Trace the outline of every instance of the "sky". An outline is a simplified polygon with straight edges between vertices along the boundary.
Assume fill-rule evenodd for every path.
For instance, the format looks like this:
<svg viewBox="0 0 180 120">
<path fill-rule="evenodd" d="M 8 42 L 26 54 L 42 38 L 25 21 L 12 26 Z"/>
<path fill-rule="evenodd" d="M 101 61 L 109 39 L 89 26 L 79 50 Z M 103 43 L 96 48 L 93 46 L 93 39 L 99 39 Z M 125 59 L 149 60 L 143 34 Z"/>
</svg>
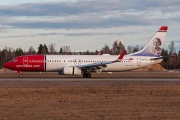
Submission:
<svg viewBox="0 0 180 120">
<path fill-rule="evenodd" d="M 111 47 L 116 40 L 122 40 L 126 48 L 129 46 L 145 46 L 146 44 L 156 32 L 163 24 L 169 26 L 164 46 L 166 50 L 171 41 L 174 41 L 176 51 L 180 51 L 180 36 L 179 32 L 180 24 L 180 0 L 148 0 L 144 1 L 140 0 L 0 0 L 0 43 L 0 51 L 6 47 L 11 47 L 15 49 L 19 47 L 28 52 L 29 47 L 33 46 L 36 52 L 39 44 L 45 44 L 48 46 L 52 43 L 56 44 L 56 50 L 59 51 L 60 47 L 65 46 L 70 46 L 72 51 L 77 51 L 75 52 L 91 50 L 89 51 L 101 50 L 101 48 L 105 46 L 105 44 Z"/>
</svg>

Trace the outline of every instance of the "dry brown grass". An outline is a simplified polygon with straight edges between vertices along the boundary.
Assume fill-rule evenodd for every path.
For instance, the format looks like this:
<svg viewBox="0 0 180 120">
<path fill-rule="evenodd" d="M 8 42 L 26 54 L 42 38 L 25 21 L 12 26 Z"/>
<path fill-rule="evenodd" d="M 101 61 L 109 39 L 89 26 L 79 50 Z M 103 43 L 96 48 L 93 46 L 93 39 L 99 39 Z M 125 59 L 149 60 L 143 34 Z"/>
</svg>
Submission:
<svg viewBox="0 0 180 120">
<path fill-rule="evenodd" d="M 81 119 L 92 120 L 97 120 L 101 119 L 106 120 L 118 120 L 123 119 L 127 120 L 131 119 L 136 120 L 142 119 L 143 120 L 147 119 L 151 120 L 160 119 L 164 120 L 165 119 L 177 120 L 180 119 L 180 88 L 178 84 L 150 84 L 148 83 L 138 84 L 138 82 L 134 85 L 130 82 L 123 82 L 122 84 L 112 85 L 69 85 L 65 86 L 61 85 L 53 86 L 35 86 L 31 85 L 27 86 L 7 86 L 0 86 L 0 119 L 20 119 L 24 120 L 41 119 L 51 119 L 55 120 L 57 119 L 64 120 L 68 119 L 73 120 Z"/>
</svg>

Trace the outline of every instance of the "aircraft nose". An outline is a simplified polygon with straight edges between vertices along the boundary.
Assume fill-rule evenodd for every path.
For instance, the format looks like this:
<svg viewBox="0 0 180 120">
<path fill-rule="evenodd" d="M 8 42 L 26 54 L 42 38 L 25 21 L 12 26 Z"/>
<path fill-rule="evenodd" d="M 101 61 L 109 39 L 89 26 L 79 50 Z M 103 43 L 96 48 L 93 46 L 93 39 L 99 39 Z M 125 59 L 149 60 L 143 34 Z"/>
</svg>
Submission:
<svg viewBox="0 0 180 120">
<path fill-rule="evenodd" d="M 3 66 L 6 68 L 9 68 L 10 67 L 9 62 L 6 62 L 6 64 L 5 62 Z"/>
</svg>

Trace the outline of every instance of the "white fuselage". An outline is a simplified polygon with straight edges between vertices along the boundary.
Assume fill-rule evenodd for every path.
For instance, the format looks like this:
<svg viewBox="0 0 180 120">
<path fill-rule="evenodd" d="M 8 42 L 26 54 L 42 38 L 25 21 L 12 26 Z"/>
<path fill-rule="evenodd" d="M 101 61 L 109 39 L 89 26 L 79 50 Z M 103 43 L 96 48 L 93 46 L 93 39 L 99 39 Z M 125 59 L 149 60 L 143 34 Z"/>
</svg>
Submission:
<svg viewBox="0 0 180 120">
<path fill-rule="evenodd" d="M 53 72 L 57 71 L 61 71 L 63 67 L 72 66 L 76 66 L 88 64 L 103 62 L 108 62 L 116 60 L 118 56 L 116 55 L 46 55 L 46 71 Z M 153 64 L 159 63 L 163 60 L 161 59 L 152 60 L 153 57 L 139 56 L 133 56 L 125 55 L 123 59 L 121 61 L 109 64 L 106 65 L 108 66 L 104 68 L 100 71 L 107 72 L 111 72 L 126 71 L 136 69 L 143 67 L 152 65 Z"/>
</svg>

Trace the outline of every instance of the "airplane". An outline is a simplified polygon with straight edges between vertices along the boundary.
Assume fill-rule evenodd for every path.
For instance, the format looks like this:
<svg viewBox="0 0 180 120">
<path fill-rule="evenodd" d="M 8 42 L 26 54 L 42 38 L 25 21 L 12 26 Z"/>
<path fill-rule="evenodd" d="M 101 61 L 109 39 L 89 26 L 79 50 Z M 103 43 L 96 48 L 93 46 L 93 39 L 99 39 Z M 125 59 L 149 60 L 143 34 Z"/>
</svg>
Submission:
<svg viewBox="0 0 180 120">
<path fill-rule="evenodd" d="M 19 73 L 20 73 L 19 77 L 21 78 L 23 77 L 22 72 L 57 72 L 62 75 L 81 75 L 85 78 L 91 78 L 91 73 L 94 72 L 100 73 L 103 72 L 116 72 L 127 71 L 137 69 L 139 68 L 148 66 L 159 63 L 160 63 L 164 57 L 160 56 L 162 48 L 166 35 L 168 27 L 169 26 L 161 26 L 160 28 L 143 49 L 137 52 L 125 55 L 127 51 L 125 51 L 120 55 L 46 55 L 42 54 L 32 55 L 27 55 L 16 57 L 9 61 L 4 64 L 4 67 L 18 72 Z"/>
</svg>

